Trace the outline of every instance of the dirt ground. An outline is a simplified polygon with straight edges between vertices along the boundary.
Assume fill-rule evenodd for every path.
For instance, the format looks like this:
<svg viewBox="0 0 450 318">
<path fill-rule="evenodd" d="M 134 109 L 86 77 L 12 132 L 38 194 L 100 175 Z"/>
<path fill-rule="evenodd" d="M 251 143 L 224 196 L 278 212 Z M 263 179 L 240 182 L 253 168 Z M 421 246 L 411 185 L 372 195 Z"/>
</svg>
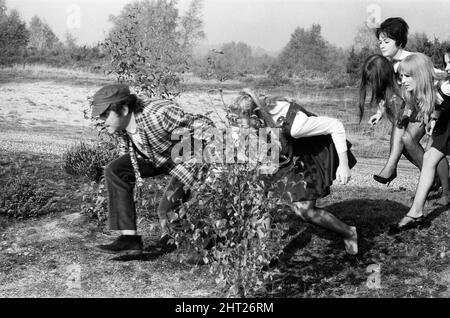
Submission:
<svg viewBox="0 0 450 318">
<path fill-rule="evenodd" d="M 24 220 L 0 219 L 0 297 L 209 297 L 220 296 L 213 277 L 206 267 L 196 267 L 180 261 L 185 256 L 177 252 L 161 255 L 151 247 L 157 237 L 150 219 L 140 224 L 147 249 L 145 256 L 139 260 L 119 261 L 108 255 L 96 252 L 92 246 L 112 241 L 114 234 L 99 228 L 96 222 L 79 213 L 81 199 L 76 189 L 85 181 L 70 179 L 60 168 L 60 157 L 68 147 L 82 139 L 95 139 L 96 133 L 89 126 L 89 121 L 82 118 L 87 96 L 94 93 L 101 86 L 48 81 L 31 82 L 18 81 L 4 83 L 0 86 L 1 102 L 0 146 L 2 169 L 24 154 L 32 155 L 27 162 L 31 166 L 35 163 L 54 187 L 69 194 L 61 211 L 37 218 Z M 361 254 L 357 258 L 345 256 L 342 241 L 334 235 L 310 225 L 304 225 L 300 235 L 293 234 L 287 255 L 276 269 L 276 279 L 268 284 L 269 297 L 449 297 L 450 285 L 449 249 L 450 243 L 449 229 L 450 217 L 447 209 L 434 207 L 433 200 L 428 201 L 426 213 L 432 222 L 423 230 L 413 230 L 403 236 L 389 237 L 385 231 L 389 224 L 398 220 L 408 210 L 419 172 L 409 163 L 401 160 L 397 178 L 389 188 L 376 183 L 370 176 L 381 169 L 384 160 L 359 158 L 359 162 L 352 171 L 352 179 L 347 186 L 333 185 L 332 194 L 319 202 L 341 219 L 359 228 Z M 217 92 L 203 92 L 184 93 L 178 101 L 189 111 L 197 113 L 213 112 L 213 116 L 217 121 L 223 114 L 220 98 Z M 370 274 L 366 271 L 373 263 L 381 267 L 381 288 L 372 288 L 367 284 Z M 235 91 L 225 91 L 225 102 L 230 101 Z"/>
</svg>

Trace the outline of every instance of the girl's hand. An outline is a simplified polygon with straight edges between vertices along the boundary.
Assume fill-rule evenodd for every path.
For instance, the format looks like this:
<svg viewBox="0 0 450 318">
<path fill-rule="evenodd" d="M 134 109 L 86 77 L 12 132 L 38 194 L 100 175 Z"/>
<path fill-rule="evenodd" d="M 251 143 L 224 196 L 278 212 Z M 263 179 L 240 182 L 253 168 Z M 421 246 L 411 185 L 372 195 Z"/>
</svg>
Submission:
<svg viewBox="0 0 450 318">
<path fill-rule="evenodd" d="M 430 120 L 428 124 L 425 127 L 426 134 L 431 136 L 434 130 L 436 124 L 436 120 Z"/>
<path fill-rule="evenodd" d="M 377 124 L 380 120 L 382 118 L 382 114 L 378 112 L 375 115 L 371 116 L 368 122 L 370 124 L 373 126 Z"/>
<path fill-rule="evenodd" d="M 340 184 L 344 184 L 344 185 L 348 183 L 351 177 L 350 170 L 349 166 L 344 164 L 340 164 L 337 169 L 336 174 L 336 178 L 339 183 L 340 181 Z"/>
</svg>

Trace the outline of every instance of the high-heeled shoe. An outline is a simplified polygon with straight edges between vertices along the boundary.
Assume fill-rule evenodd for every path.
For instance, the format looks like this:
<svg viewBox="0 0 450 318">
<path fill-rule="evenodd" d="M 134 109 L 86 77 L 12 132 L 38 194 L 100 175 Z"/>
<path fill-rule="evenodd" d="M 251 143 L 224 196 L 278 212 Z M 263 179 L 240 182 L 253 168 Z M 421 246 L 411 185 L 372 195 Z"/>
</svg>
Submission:
<svg viewBox="0 0 450 318">
<path fill-rule="evenodd" d="M 407 223 L 403 225 L 395 224 L 390 225 L 389 231 L 388 234 L 390 235 L 394 235 L 407 230 L 413 229 L 419 227 L 423 225 L 426 218 L 422 215 L 418 217 L 412 217 L 407 215 L 403 218 L 407 218 L 412 220 Z"/>
<path fill-rule="evenodd" d="M 378 182 L 383 184 L 387 184 L 387 186 L 389 186 L 390 182 L 396 178 L 397 176 L 397 171 L 395 170 L 393 174 L 390 176 L 386 178 L 379 175 L 373 175 L 374 180 Z"/>
</svg>

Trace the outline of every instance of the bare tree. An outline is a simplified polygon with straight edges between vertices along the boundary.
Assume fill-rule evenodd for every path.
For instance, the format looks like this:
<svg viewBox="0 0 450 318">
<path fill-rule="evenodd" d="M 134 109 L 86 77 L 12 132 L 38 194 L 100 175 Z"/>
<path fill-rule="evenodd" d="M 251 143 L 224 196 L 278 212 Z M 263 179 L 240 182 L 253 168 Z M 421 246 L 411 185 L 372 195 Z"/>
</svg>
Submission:
<svg viewBox="0 0 450 318">
<path fill-rule="evenodd" d="M 40 51 L 49 51 L 53 49 L 55 44 L 59 41 L 49 25 L 44 21 L 43 21 L 37 16 L 33 16 L 30 22 L 29 30 L 30 34 L 29 46 L 33 47 Z"/>
</svg>

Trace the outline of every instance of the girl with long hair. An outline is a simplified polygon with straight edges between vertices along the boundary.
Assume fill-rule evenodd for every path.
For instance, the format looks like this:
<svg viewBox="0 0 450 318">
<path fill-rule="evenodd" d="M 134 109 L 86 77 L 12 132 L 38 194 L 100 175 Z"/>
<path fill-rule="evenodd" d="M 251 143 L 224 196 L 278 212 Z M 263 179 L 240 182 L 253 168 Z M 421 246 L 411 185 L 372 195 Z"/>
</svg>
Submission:
<svg viewBox="0 0 450 318">
<path fill-rule="evenodd" d="M 350 169 L 356 164 L 356 160 L 349 149 L 350 145 L 346 139 L 345 128 L 339 120 L 329 117 L 317 116 L 309 112 L 294 101 L 278 96 L 258 96 L 251 90 L 245 89 L 235 101 L 231 111 L 239 116 L 242 126 L 253 126 L 252 116 L 262 119 L 267 127 L 281 127 L 280 142 L 288 150 L 283 152 L 284 156 L 277 172 L 269 176 L 267 180 L 275 196 L 279 196 L 282 202 L 290 206 L 294 212 L 305 221 L 332 231 L 338 234 L 344 239 L 345 249 L 348 254 L 354 255 L 358 253 L 357 234 L 356 227 L 349 226 L 324 209 L 316 206 L 316 200 L 326 196 L 330 193 L 330 187 L 335 179 L 346 185 L 350 178 Z"/>
<path fill-rule="evenodd" d="M 409 59 L 402 62 L 399 69 L 402 78 L 403 94 L 405 100 L 412 102 L 419 107 L 423 114 L 424 120 L 428 123 L 427 130 L 432 133 L 433 141 L 430 148 L 423 154 L 423 164 L 413 204 L 407 214 L 398 224 L 394 225 L 392 229 L 394 233 L 416 227 L 422 223 L 424 218 L 423 213 L 424 203 L 432 185 L 436 170 L 444 169 L 448 172 L 448 163 L 445 156 L 450 153 L 450 74 L 450 47 L 444 53 L 445 73 L 446 78 L 435 81 L 440 78 L 435 74 L 433 66 L 429 58 L 421 54 L 416 54 Z M 443 185 L 446 198 L 448 196 L 448 181 L 445 189 Z M 435 113 L 431 111 L 437 104 Z"/>
</svg>

